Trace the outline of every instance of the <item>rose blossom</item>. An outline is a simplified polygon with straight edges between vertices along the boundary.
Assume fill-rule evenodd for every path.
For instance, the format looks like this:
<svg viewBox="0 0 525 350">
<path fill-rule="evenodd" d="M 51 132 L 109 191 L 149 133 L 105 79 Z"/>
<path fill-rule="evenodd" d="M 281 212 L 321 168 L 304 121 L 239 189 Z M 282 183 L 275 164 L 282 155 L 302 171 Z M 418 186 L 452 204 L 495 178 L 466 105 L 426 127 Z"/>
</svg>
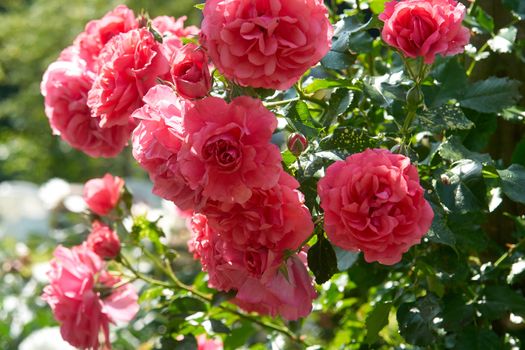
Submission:
<svg viewBox="0 0 525 350">
<path fill-rule="evenodd" d="M 199 203 L 200 193 L 190 188 L 181 174 L 179 162 L 177 158 L 185 135 L 182 119 L 183 111 L 188 103 L 179 98 L 168 86 L 159 85 L 152 88 L 144 98 L 144 106 L 136 111 L 132 116 L 140 122 L 132 135 L 133 145 L 133 156 L 143 168 L 147 170 L 154 185 L 153 193 L 161 197 L 174 202 L 180 209 L 185 210 L 191 209 Z"/>
<path fill-rule="evenodd" d="M 189 99 L 201 98 L 207 95 L 211 88 L 211 77 L 208 66 L 208 58 L 206 53 L 195 44 L 189 43 L 176 53 L 172 62 L 171 77 L 175 85 L 178 94 L 183 97 Z"/>
<path fill-rule="evenodd" d="M 200 259 L 204 270 L 209 274 L 209 286 L 222 291 L 237 291 L 236 297 L 233 302 L 248 311 L 253 311 L 274 316 L 279 315 L 289 320 L 294 320 L 308 315 L 311 310 L 312 301 L 316 296 L 311 279 L 306 269 L 304 262 L 294 255 L 283 264 L 283 257 L 282 252 L 275 252 L 263 246 L 254 244 L 246 247 L 238 247 L 231 242 L 224 240 L 221 235 L 210 227 L 205 216 L 201 214 L 195 214 L 192 220 L 192 228 L 193 236 L 189 245 L 194 257 Z M 286 276 L 279 270 L 286 269 Z"/>
<path fill-rule="evenodd" d="M 208 339 L 205 334 L 202 334 L 196 337 L 198 346 L 197 350 L 223 350 L 223 344 L 219 337 L 219 339 Z"/>
<path fill-rule="evenodd" d="M 121 247 L 119 238 L 115 231 L 114 231 L 106 225 L 98 221 L 94 221 L 92 224 L 92 229 L 90 233 L 87 238 L 87 244 L 88 248 L 95 252 L 99 256 L 104 259 L 113 259 L 119 254 Z"/>
<path fill-rule="evenodd" d="M 272 134 L 278 124 L 274 114 L 267 110 L 260 100 L 242 96 L 236 98 L 229 104 L 221 98 L 209 97 L 195 101 L 195 105 L 187 111 L 183 121 L 187 137 L 178 156 L 181 172 L 193 190 L 200 191 L 205 198 L 230 203 L 244 203 L 250 198 L 254 189 L 268 189 L 277 184 L 281 171 L 281 157 L 278 147 L 270 143 Z"/>
<path fill-rule="evenodd" d="M 424 190 L 419 183 L 417 168 L 411 164 L 409 158 L 380 149 L 370 149 L 350 156 L 344 161 L 338 161 L 327 168 L 325 177 L 318 182 L 318 191 L 325 214 L 325 230 L 332 243 L 344 249 L 363 251 L 365 260 L 369 262 L 377 261 L 386 265 L 391 265 L 400 261 L 404 252 L 414 245 L 419 243 L 422 237 L 428 230 L 432 222 L 434 214 L 429 204 L 424 197 Z"/>
<path fill-rule="evenodd" d="M 56 319 L 60 322 L 61 337 L 73 346 L 84 349 L 99 349 L 99 334 L 102 330 L 105 337 L 106 347 L 111 348 L 109 341 L 109 323 L 122 322 L 129 322 L 139 310 L 137 293 L 131 284 L 126 284 L 115 289 L 111 288 L 121 281 L 107 272 L 102 260 L 84 244 L 70 249 L 59 246 L 54 253 L 55 258 L 51 262 L 51 269 L 49 273 L 50 284 L 44 288 L 43 298 L 50 306 Z"/>
<path fill-rule="evenodd" d="M 130 115 L 138 108 L 142 106 L 142 98 L 150 88 L 157 84 L 157 78 L 166 75 L 169 71 L 169 63 L 163 53 L 163 49 L 148 30 L 143 28 L 130 31 L 116 36 L 108 42 L 100 54 L 99 58 L 101 65 L 92 88 L 89 92 L 88 99 L 88 105 L 92 111 L 92 116 L 98 120 L 101 127 L 105 128 L 117 125 L 127 125 L 130 121 Z"/>
<path fill-rule="evenodd" d="M 470 36 L 469 30 L 462 25 L 466 10 L 464 5 L 454 0 L 407 0 L 399 1 L 394 0 L 385 4 L 385 10 L 378 18 L 384 22 L 381 38 L 388 44 L 402 51 L 405 56 L 412 58 L 423 57 L 426 64 L 432 64 L 438 54 L 444 56 L 454 55 L 464 51 L 464 46 L 468 44 Z"/>
<path fill-rule="evenodd" d="M 113 10 L 109 12 L 100 19 L 88 22 L 85 28 L 85 31 L 78 35 L 75 40 L 75 44 L 80 50 L 80 55 L 87 63 L 89 69 L 93 71 L 97 71 L 97 59 L 104 46 L 116 35 L 138 28 L 138 22 L 135 17 L 133 11 L 128 8 L 124 5 L 119 5 Z"/>
<path fill-rule="evenodd" d="M 87 103 L 88 92 L 92 85 L 94 78 L 93 74 L 88 71 L 84 61 L 80 59 L 77 47 L 69 47 L 62 52 L 59 60 L 51 64 L 45 72 L 41 85 L 41 92 L 45 99 L 45 111 L 54 134 L 60 135 L 62 139 L 75 148 L 80 150 L 93 157 L 113 157 L 120 153 L 128 141 L 131 131 L 128 126 L 117 126 L 105 129 L 101 129 L 96 121 L 92 118 Z"/>
<path fill-rule="evenodd" d="M 287 89 L 293 85 L 305 71 L 320 61 L 328 51 L 331 45 L 332 27 L 327 17 L 327 10 L 322 0 L 207 0 L 203 12 L 203 21 L 201 27 L 201 43 L 207 50 L 214 64 L 220 72 L 240 85 L 276 89 Z"/>
<path fill-rule="evenodd" d="M 168 16 L 159 16 L 154 18 L 151 23 L 154 29 L 164 36 L 175 36 L 179 38 L 195 36 L 199 34 L 199 28 L 195 26 L 184 27 L 184 23 L 188 17 L 183 16 L 176 19 L 172 17 Z"/>
<path fill-rule="evenodd" d="M 99 215 L 106 215 L 116 206 L 120 198 L 121 193 L 124 186 L 124 180 L 117 176 L 114 177 L 110 174 L 105 174 L 103 178 L 98 178 L 92 179 L 86 182 L 83 189 L 83 197 L 90 210 Z"/>
<path fill-rule="evenodd" d="M 220 232 L 222 238 L 234 242 L 237 246 L 244 246 L 262 245 L 276 251 L 297 250 L 300 246 L 311 234 L 314 228 L 310 212 L 304 204 L 304 195 L 297 190 L 299 183 L 290 175 L 282 170 L 278 185 L 266 190 L 254 190 L 249 200 L 243 204 L 228 204 L 217 202 L 210 202 L 201 210 L 206 216 L 210 225 L 215 231 Z"/>
</svg>

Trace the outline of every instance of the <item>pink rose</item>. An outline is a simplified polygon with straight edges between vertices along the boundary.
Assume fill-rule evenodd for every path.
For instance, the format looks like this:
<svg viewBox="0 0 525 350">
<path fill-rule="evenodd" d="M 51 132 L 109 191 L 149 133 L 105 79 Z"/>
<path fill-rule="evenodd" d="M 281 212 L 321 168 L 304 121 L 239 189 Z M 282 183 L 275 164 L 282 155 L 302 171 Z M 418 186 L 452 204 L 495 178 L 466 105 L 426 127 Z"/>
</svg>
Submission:
<svg viewBox="0 0 525 350">
<path fill-rule="evenodd" d="M 51 64 L 45 72 L 41 85 L 41 92 L 45 99 L 45 111 L 54 134 L 60 135 L 62 139 L 75 148 L 80 150 L 93 157 L 113 157 L 119 154 L 127 143 L 131 132 L 129 126 L 117 126 L 105 129 L 101 129 L 98 124 L 91 116 L 87 101 L 88 92 L 91 88 L 94 78 L 93 74 L 88 71 L 84 61 L 78 57 L 78 50 L 74 47 L 70 47 L 62 52 L 60 60 Z"/>
<path fill-rule="evenodd" d="M 385 10 L 378 18 L 384 22 L 381 38 L 388 44 L 402 51 L 405 56 L 412 58 L 423 57 L 426 64 L 432 64 L 438 54 L 444 56 L 454 55 L 464 51 L 464 46 L 468 44 L 470 36 L 469 30 L 462 25 L 466 10 L 464 5 L 454 0 L 407 0 L 399 1 L 394 0 L 385 4 Z"/>
<path fill-rule="evenodd" d="M 307 316 L 312 311 L 312 302 L 317 296 L 312 280 L 306 268 L 306 253 L 302 252 L 298 255 L 294 255 L 286 260 L 284 267 L 272 273 L 269 281 L 257 280 L 252 278 L 247 280 L 232 301 L 240 307 L 249 312 L 255 312 L 272 316 L 279 315 L 288 320 L 296 320 Z M 285 269 L 285 274 L 280 270 Z"/>
<path fill-rule="evenodd" d="M 75 45 L 79 47 L 81 58 L 87 62 L 88 68 L 92 71 L 96 71 L 98 66 L 97 59 L 104 46 L 115 36 L 121 33 L 125 33 L 131 30 L 138 28 L 138 22 L 135 17 L 133 11 L 128 8 L 124 5 L 120 5 L 100 19 L 89 21 L 85 28 L 85 31 L 78 35 L 75 41 Z"/>
<path fill-rule="evenodd" d="M 192 209 L 199 203 L 200 193 L 191 189 L 181 174 L 178 156 L 185 134 L 183 127 L 183 113 L 188 103 L 178 97 L 168 86 L 159 85 L 152 88 L 144 98 L 144 106 L 136 111 L 132 116 L 140 122 L 133 134 L 133 155 L 140 165 L 147 170 L 154 185 L 152 192 L 161 197 L 172 201 L 182 210 Z"/>
<path fill-rule="evenodd" d="M 280 315 L 289 320 L 294 320 L 308 315 L 311 310 L 313 300 L 316 296 L 311 279 L 306 269 L 304 262 L 293 256 L 283 265 L 283 252 L 275 252 L 261 245 L 252 245 L 244 247 L 238 247 L 233 243 L 223 239 L 221 235 L 210 227 L 205 216 L 200 214 L 195 214 L 192 220 L 192 228 L 193 236 L 189 245 L 194 257 L 200 259 L 204 270 L 209 274 L 209 287 L 224 291 L 237 291 L 236 297 L 233 302 L 248 311 L 256 311 L 262 314 L 274 315 Z M 286 275 L 281 272 L 283 268 L 287 271 Z"/>
<path fill-rule="evenodd" d="M 219 337 L 219 339 L 208 339 L 205 334 L 202 334 L 196 337 L 198 346 L 197 350 L 223 350 L 223 344 Z"/>
<path fill-rule="evenodd" d="M 208 58 L 206 53 L 195 44 L 189 43 L 176 53 L 172 62 L 171 77 L 175 85 L 178 94 L 183 97 L 189 99 L 201 98 L 207 95 L 211 88 L 211 77 L 208 66 Z"/>
<path fill-rule="evenodd" d="M 142 98 L 150 88 L 157 84 L 157 78 L 166 75 L 169 71 L 169 64 L 167 58 L 162 54 L 163 50 L 161 46 L 147 29 L 136 29 L 116 36 L 108 42 L 100 54 L 99 58 L 100 64 L 98 75 L 88 96 L 88 105 L 92 111 L 92 117 L 96 118 L 103 129 L 116 125 L 129 125 L 131 114 L 138 108 L 142 106 Z"/>
<path fill-rule="evenodd" d="M 420 185 L 416 166 L 412 165 L 409 158 L 380 149 L 369 149 L 363 152 L 349 156 L 345 161 L 338 161 L 326 169 L 326 175 L 318 182 L 318 191 L 325 214 L 325 230 L 332 243 L 344 249 L 363 251 L 365 260 L 369 262 L 377 261 L 386 265 L 391 265 L 400 261 L 404 252 L 419 242 L 430 227 L 434 215 L 431 207 L 424 197 L 424 190 Z"/>
<path fill-rule="evenodd" d="M 88 248 L 95 252 L 99 256 L 104 259 L 114 259 L 120 252 L 121 247 L 119 238 L 115 231 L 114 231 L 106 225 L 98 221 L 94 221 L 92 224 L 92 229 L 91 233 L 87 236 L 87 244 Z"/>
<path fill-rule="evenodd" d="M 210 202 L 201 210 L 206 216 L 211 227 L 220 234 L 223 239 L 231 241 L 238 246 L 245 247 L 261 245 L 279 252 L 287 250 L 297 250 L 301 245 L 311 234 L 314 228 L 310 212 L 304 204 L 304 195 L 297 190 L 299 183 L 290 175 L 282 170 L 279 184 L 267 190 L 254 190 L 249 200 L 242 204 L 232 204 L 217 202 Z"/>
<path fill-rule="evenodd" d="M 277 118 L 264 107 L 260 100 L 242 96 L 236 98 L 229 104 L 220 98 L 210 97 L 195 101 L 195 105 L 186 112 L 184 122 L 187 138 L 178 155 L 180 170 L 192 189 L 201 193 L 205 198 L 230 203 L 244 203 L 250 198 L 254 189 L 269 189 L 276 185 L 282 170 L 279 148 L 271 143 L 271 136 L 277 125 Z"/>
<path fill-rule="evenodd" d="M 199 28 L 194 26 L 184 27 L 184 23 L 188 17 L 183 16 L 176 19 L 172 17 L 168 16 L 158 16 L 152 20 L 152 25 L 154 29 L 164 36 L 175 36 L 179 38 L 195 36 L 199 34 Z"/>
<path fill-rule="evenodd" d="M 51 283 L 44 288 L 43 298 L 50 306 L 56 319 L 60 324 L 61 334 L 64 340 L 76 347 L 86 349 L 99 349 L 99 334 L 102 330 L 105 337 L 106 347 L 111 348 L 109 341 L 109 323 L 114 323 L 118 321 L 129 322 L 139 310 L 137 293 L 131 284 L 126 284 L 117 288 L 113 288 L 121 279 L 112 276 L 106 271 L 103 261 L 85 245 L 80 245 L 69 249 L 59 246 L 54 253 L 55 258 L 51 262 L 51 269 L 48 274 Z"/>
<path fill-rule="evenodd" d="M 274 89 L 288 89 L 312 66 L 318 63 L 330 49 L 333 30 L 327 16 L 327 10 L 322 0 L 207 0 L 203 12 L 204 17 L 202 24 L 201 41 L 218 70 L 228 78 L 241 85 Z"/>
<path fill-rule="evenodd" d="M 124 184 L 124 180 L 117 176 L 114 177 L 110 174 L 105 174 L 103 178 L 98 178 L 92 179 L 86 182 L 83 189 L 83 198 L 90 210 L 99 215 L 106 215 L 116 206 L 119 201 Z"/>
</svg>

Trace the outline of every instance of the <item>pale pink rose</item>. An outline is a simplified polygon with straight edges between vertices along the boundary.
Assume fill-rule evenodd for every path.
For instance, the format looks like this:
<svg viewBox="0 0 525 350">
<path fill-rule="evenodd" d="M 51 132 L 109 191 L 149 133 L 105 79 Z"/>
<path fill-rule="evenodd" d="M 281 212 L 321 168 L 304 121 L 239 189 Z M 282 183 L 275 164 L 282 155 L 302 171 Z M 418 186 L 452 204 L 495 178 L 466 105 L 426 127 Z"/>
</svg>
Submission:
<svg viewBox="0 0 525 350">
<path fill-rule="evenodd" d="M 221 98 L 209 97 L 200 100 L 196 100 L 194 106 L 187 111 L 183 121 L 187 136 L 178 156 L 181 172 L 193 190 L 201 192 L 204 198 L 229 203 L 244 203 L 250 198 L 254 189 L 269 189 L 277 184 L 282 169 L 280 152 L 277 146 L 271 144 L 271 136 L 277 125 L 277 120 L 274 114 L 267 110 L 260 100 L 242 96 L 236 98 L 229 104 Z"/>
<path fill-rule="evenodd" d="M 182 118 L 185 109 L 188 102 L 181 99 L 167 86 L 159 85 L 152 88 L 144 98 L 144 106 L 136 111 L 133 116 L 139 123 L 132 136 L 133 144 L 133 156 L 143 168 L 147 170 L 154 185 L 153 193 L 161 197 L 172 201 L 182 210 L 192 209 L 199 203 L 200 197 L 199 193 L 190 188 L 180 172 L 180 166 L 177 158 L 185 135 Z"/>
<path fill-rule="evenodd" d="M 211 77 L 208 66 L 208 57 L 204 50 L 190 42 L 176 53 L 171 64 L 171 78 L 175 85 L 178 94 L 183 97 L 189 99 L 201 98 L 207 95 L 211 88 Z"/>
<path fill-rule="evenodd" d="M 98 350 L 100 346 L 99 339 L 100 331 L 104 334 L 106 347 L 111 348 L 109 341 L 109 324 L 119 321 L 128 322 L 135 316 L 139 308 L 137 301 L 138 297 L 136 292 L 132 285 L 128 284 L 113 289 L 120 279 L 112 276 L 105 270 L 105 266 L 102 260 L 84 244 L 70 249 L 59 246 L 54 253 L 55 258 L 51 262 L 51 269 L 48 274 L 51 283 L 44 288 L 42 297 L 50 306 L 56 319 L 60 324 L 61 334 L 64 340 L 77 348 Z"/>
<path fill-rule="evenodd" d="M 308 316 L 312 309 L 312 302 L 317 296 L 312 280 L 306 268 L 306 253 L 302 252 L 298 255 L 294 255 L 287 259 L 284 266 L 272 274 L 271 279 L 267 281 L 262 280 L 248 279 L 232 301 L 246 311 L 273 316 L 279 315 L 288 320 L 296 320 Z M 280 269 L 285 269 L 285 273 Z"/>
<path fill-rule="evenodd" d="M 149 89 L 157 84 L 157 78 L 165 76 L 169 71 L 168 59 L 164 56 L 162 47 L 148 30 L 143 28 L 134 30 L 115 36 L 106 45 L 99 56 L 100 66 L 97 77 L 88 96 L 88 105 L 92 111 L 92 117 L 96 118 L 103 129 L 116 125 L 129 125 L 131 114 L 138 108 L 142 106 L 142 97 L 147 93 Z"/>
<path fill-rule="evenodd" d="M 96 121 L 91 116 L 87 101 L 88 92 L 91 88 L 95 76 L 87 70 L 85 63 L 78 55 L 78 50 L 74 47 L 69 47 L 62 52 L 60 59 L 49 66 L 44 75 L 41 85 L 41 92 L 45 99 L 45 111 L 54 134 L 58 135 L 74 148 L 78 149 L 93 157 L 113 157 L 119 154 L 128 142 L 131 131 L 127 125 L 101 129 Z"/>
<path fill-rule="evenodd" d="M 101 19 L 93 20 L 87 23 L 84 32 L 78 35 L 74 43 L 79 48 L 81 58 L 86 61 L 89 69 L 93 71 L 97 71 L 98 64 L 97 59 L 104 46 L 116 35 L 138 28 L 138 22 L 134 15 L 133 11 L 128 8 L 124 5 L 120 5 L 106 14 Z"/>
<path fill-rule="evenodd" d="M 188 17 L 183 16 L 176 19 L 172 17 L 168 16 L 157 16 L 152 21 L 152 25 L 154 29 L 164 36 L 175 36 L 179 38 L 190 37 L 198 35 L 200 31 L 198 27 L 192 26 L 184 27 L 184 23 Z"/>
<path fill-rule="evenodd" d="M 240 85 L 276 89 L 288 89 L 311 67 L 319 62 L 330 49 L 333 30 L 327 16 L 327 10 L 322 0 L 207 0 L 203 12 L 204 17 L 201 28 L 201 43 L 208 51 L 213 63 L 222 74 Z"/>
<path fill-rule="evenodd" d="M 216 339 L 208 339 L 205 334 L 202 334 L 196 337 L 198 346 L 197 350 L 223 350 L 223 344 L 220 338 Z"/>
<path fill-rule="evenodd" d="M 446 56 L 458 54 L 464 51 L 464 47 L 468 44 L 470 36 L 469 30 L 461 24 L 467 11 L 464 5 L 454 0 L 408 0 L 398 1 L 394 0 L 385 4 L 385 10 L 378 18 L 384 22 L 381 38 L 388 44 L 398 49 L 406 56 L 411 58 L 424 57 L 424 63 L 433 64 L 436 55 Z"/>
<path fill-rule="evenodd" d="M 121 193 L 124 186 L 124 180 L 117 176 L 114 177 L 110 174 L 105 174 L 103 178 L 98 178 L 92 179 L 86 182 L 83 189 L 83 198 L 90 210 L 99 215 L 106 215 L 116 206 L 120 199 Z"/>
<path fill-rule="evenodd" d="M 92 224 L 92 229 L 90 233 L 87 238 L 87 246 L 99 256 L 104 259 L 112 259 L 116 257 L 120 252 L 121 246 L 119 238 L 115 231 L 106 225 L 98 221 L 94 221 Z"/>
<path fill-rule="evenodd" d="M 238 246 L 245 247 L 261 245 L 276 251 L 297 250 L 301 245 L 311 234 L 314 228 L 310 212 L 304 204 L 304 195 L 297 190 L 299 183 L 290 175 L 282 170 L 279 184 L 267 190 L 253 190 L 252 195 L 248 201 L 242 204 L 233 204 L 210 201 L 202 210 L 208 220 L 209 224 L 215 231 L 219 232 L 222 238 L 233 242 Z"/>
<path fill-rule="evenodd" d="M 370 149 L 350 156 L 344 161 L 338 161 L 326 169 L 326 175 L 318 182 L 318 191 L 324 211 L 325 230 L 332 243 L 344 249 L 363 251 L 365 260 L 369 262 L 377 261 L 386 265 L 391 265 L 400 261 L 403 254 L 412 246 L 419 243 L 430 227 L 434 215 L 431 207 L 424 197 L 424 191 L 419 182 L 417 168 L 411 164 L 410 159 L 400 154 L 394 154 L 384 149 Z"/>
</svg>

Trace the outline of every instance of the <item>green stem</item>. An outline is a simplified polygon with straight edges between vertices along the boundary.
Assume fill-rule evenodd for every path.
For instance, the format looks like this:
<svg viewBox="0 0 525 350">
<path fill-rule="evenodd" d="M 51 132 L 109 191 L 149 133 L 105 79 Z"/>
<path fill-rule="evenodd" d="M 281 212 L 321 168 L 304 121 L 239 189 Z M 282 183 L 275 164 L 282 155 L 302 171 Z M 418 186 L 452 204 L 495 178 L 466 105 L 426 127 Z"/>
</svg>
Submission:
<svg viewBox="0 0 525 350">
<path fill-rule="evenodd" d="M 467 70 L 466 74 L 469 78 L 478 61 L 474 58 L 469 67 Z M 488 42 L 486 42 L 480 49 L 477 53 L 477 55 L 478 55 L 484 52 L 488 47 Z"/>
<path fill-rule="evenodd" d="M 300 82 L 294 85 L 294 87 L 296 91 L 300 98 L 300 99 L 309 101 L 314 103 L 320 106 L 324 109 L 325 109 L 329 106 L 327 106 L 326 102 L 323 101 L 307 95 L 304 93 L 300 85 Z"/>
<path fill-rule="evenodd" d="M 264 106 L 268 108 L 284 105 L 285 105 L 292 102 L 298 101 L 301 98 L 291 98 L 293 99 L 281 100 L 283 101 L 268 102 L 264 103 Z"/>
<path fill-rule="evenodd" d="M 525 243 L 525 237 L 524 237 L 514 245 L 497 260 L 494 264 L 495 267 L 497 267 L 511 255 L 512 255 L 513 252 Z"/>
</svg>

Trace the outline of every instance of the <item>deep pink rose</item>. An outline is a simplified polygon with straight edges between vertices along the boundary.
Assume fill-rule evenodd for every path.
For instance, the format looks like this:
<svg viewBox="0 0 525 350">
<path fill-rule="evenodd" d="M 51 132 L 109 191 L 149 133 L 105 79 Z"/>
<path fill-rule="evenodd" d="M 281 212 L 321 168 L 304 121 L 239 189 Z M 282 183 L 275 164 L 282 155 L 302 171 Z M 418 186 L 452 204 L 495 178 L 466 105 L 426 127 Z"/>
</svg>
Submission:
<svg viewBox="0 0 525 350">
<path fill-rule="evenodd" d="M 254 244 L 246 247 L 238 247 L 230 241 L 224 240 L 221 235 L 210 227 L 205 216 L 201 214 L 195 214 L 192 220 L 192 228 L 193 236 L 189 245 L 194 257 L 200 259 L 204 270 L 209 274 L 208 286 L 224 291 L 236 291 L 235 303 L 246 310 L 274 316 L 279 315 L 289 320 L 294 320 L 308 315 L 311 310 L 313 300 L 316 296 L 311 279 L 306 269 L 304 262 L 294 255 L 284 263 L 282 252 L 275 252 L 263 246 Z M 286 269 L 287 273 L 283 275 L 282 269 Z"/>
<path fill-rule="evenodd" d="M 204 50 L 203 50 L 193 43 L 189 43 L 176 53 L 171 64 L 171 77 L 175 85 L 178 94 L 183 97 L 189 99 L 201 98 L 207 95 L 211 88 L 211 77 L 208 66 L 208 57 Z"/>
<path fill-rule="evenodd" d="M 105 129 L 101 129 L 96 121 L 91 117 L 87 102 L 88 92 L 91 88 L 95 76 L 88 71 L 84 61 L 78 57 L 78 50 L 74 47 L 69 47 L 62 52 L 60 59 L 49 66 L 44 75 L 41 85 L 41 92 L 45 99 L 45 111 L 54 134 L 60 135 L 62 139 L 75 148 L 80 150 L 93 157 L 113 157 L 119 154 L 127 143 L 131 132 L 129 125 L 117 126 Z"/>
<path fill-rule="evenodd" d="M 345 161 L 338 161 L 327 168 L 325 177 L 318 182 L 318 191 L 325 214 L 325 230 L 332 243 L 344 249 L 363 251 L 365 260 L 369 262 L 377 261 L 386 265 L 391 265 L 400 261 L 404 252 L 414 245 L 419 243 L 430 227 L 434 215 L 431 207 L 424 197 L 424 191 L 419 182 L 417 168 L 411 164 L 410 159 L 400 154 L 394 154 L 384 149 L 369 149 L 363 152 L 349 156 Z"/>
<path fill-rule="evenodd" d="M 104 46 L 116 35 L 138 28 L 138 22 L 135 17 L 133 11 L 128 8 L 124 5 L 120 5 L 100 19 L 88 22 L 85 28 L 85 31 L 78 35 L 74 43 L 79 47 L 81 58 L 86 60 L 89 70 L 96 71 L 98 66 L 97 59 Z"/>
<path fill-rule="evenodd" d="M 462 25 L 466 10 L 464 5 L 454 0 L 408 0 L 398 1 L 394 0 L 385 4 L 385 10 L 378 18 L 384 22 L 381 38 L 388 44 L 402 51 L 404 55 L 411 58 L 424 57 L 424 63 L 433 64 L 436 55 L 446 56 L 458 54 L 464 51 L 464 47 L 468 44 L 470 36 L 469 30 Z"/>
<path fill-rule="evenodd" d="M 306 254 L 302 252 L 298 255 L 294 255 L 287 259 L 284 266 L 272 273 L 268 281 L 248 278 L 232 301 L 246 311 L 273 316 L 279 315 L 288 320 L 296 320 L 307 316 L 312 311 L 312 302 L 317 296 L 312 280 L 306 268 Z M 285 273 L 280 269 L 285 269 Z"/>
<path fill-rule="evenodd" d="M 199 34 L 199 28 L 194 26 L 184 27 L 184 23 L 188 17 L 183 16 L 176 19 L 172 17 L 168 16 L 158 16 L 152 20 L 152 25 L 154 29 L 164 36 L 175 36 L 179 38 L 195 36 Z"/>
<path fill-rule="evenodd" d="M 181 174 L 179 163 L 177 159 L 185 134 L 182 120 L 184 111 L 188 102 L 181 99 L 167 86 L 159 85 L 152 88 L 144 98 L 144 106 L 136 111 L 132 116 L 140 122 L 133 134 L 133 155 L 140 165 L 147 170 L 154 185 L 152 192 L 161 197 L 172 201 L 182 210 L 192 209 L 199 203 L 200 193 L 191 189 Z"/>
<path fill-rule="evenodd" d="M 327 10 L 322 0 L 207 0 L 203 12 L 201 39 L 202 45 L 207 49 L 212 61 L 220 72 L 240 85 L 276 89 L 288 89 L 312 66 L 319 62 L 331 47 L 332 27 L 327 17 Z"/>
<path fill-rule="evenodd" d="M 126 284 L 117 288 L 113 289 L 120 279 L 110 275 L 105 269 L 103 261 L 85 245 L 80 245 L 69 249 L 59 246 L 54 253 L 55 258 L 51 261 L 51 269 L 49 273 L 50 284 L 44 288 L 43 298 L 50 306 L 56 319 L 60 324 L 61 334 L 64 340 L 77 348 L 99 350 L 99 334 L 102 330 L 105 337 L 106 347 L 111 348 L 109 341 L 109 324 L 117 322 L 129 322 L 139 310 L 137 293 L 131 284 Z"/>
<path fill-rule="evenodd" d="M 267 190 L 254 190 L 249 200 L 242 204 L 232 204 L 217 202 L 210 202 L 201 210 L 206 216 L 211 227 L 220 234 L 222 238 L 233 242 L 238 246 L 245 247 L 261 245 L 280 252 L 287 250 L 297 250 L 301 245 L 311 234 L 314 228 L 310 212 L 304 204 L 304 195 L 297 190 L 299 183 L 290 175 L 282 171 L 279 183 L 275 186 Z"/>
<path fill-rule="evenodd" d="M 115 231 L 106 225 L 98 221 L 94 221 L 92 224 L 92 229 L 90 233 L 87 238 L 87 246 L 99 256 L 104 259 L 112 259 L 116 257 L 120 252 L 121 246 L 119 238 Z"/>
<path fill-rule="evenodd" d="M 209 97 L 195 101 L 195 105 L 187 111 L 183 121 L 188 140 L 183 145 L 178 157 L 181 172 L 193 190 L 201 192 L 205 198 L 230 203 L 244 203 L 250 198 L 254 189 L 269 189 L 277 184 L 282 169 L 279 148 L 271 143 L 271 136 L 277 125 L 277 118 L 264 107 L 260 100 L 244 96 L 236 98 L 229 104 L 221 98 Z"/>
<path fill-rule="evenodd" d="M 142 98 L 150 88 L 157 84 L 157 78 L 166 75 L 169 71 L 168 59 L 164 56 L 162 47 L 148 30 L 143 28 L 134 30 L 115 36 L 106 45 L 99 56 L 100 66 L 97 77 L 88 96 L 88 105 L 92 111 L 92 116 L 98 120 L 101 127 L 105 128 L 117 125 L 129 125 L 131 114 L 138 108 L 142 106 Z"/>
<path fill-rule="evenodd" d="M 119 201 L 124 184 L 124 180 L 117 176 L 114 177 L 110 174 L 105 174 L 104 178 L 98 178 L 92 179 L 86 182 L 83 189 L 83 198 L 90 210 L 99 215 L 106 215 L 116 206 Z"/>
<path fill-rule="evenodd" d="M 214 339 L 208 339 L 205 334 L 202 334 L 196 337 L 198 346 L 197 350 L 223 350 L 223 344 L 220 338 Z"/>
</svg>

